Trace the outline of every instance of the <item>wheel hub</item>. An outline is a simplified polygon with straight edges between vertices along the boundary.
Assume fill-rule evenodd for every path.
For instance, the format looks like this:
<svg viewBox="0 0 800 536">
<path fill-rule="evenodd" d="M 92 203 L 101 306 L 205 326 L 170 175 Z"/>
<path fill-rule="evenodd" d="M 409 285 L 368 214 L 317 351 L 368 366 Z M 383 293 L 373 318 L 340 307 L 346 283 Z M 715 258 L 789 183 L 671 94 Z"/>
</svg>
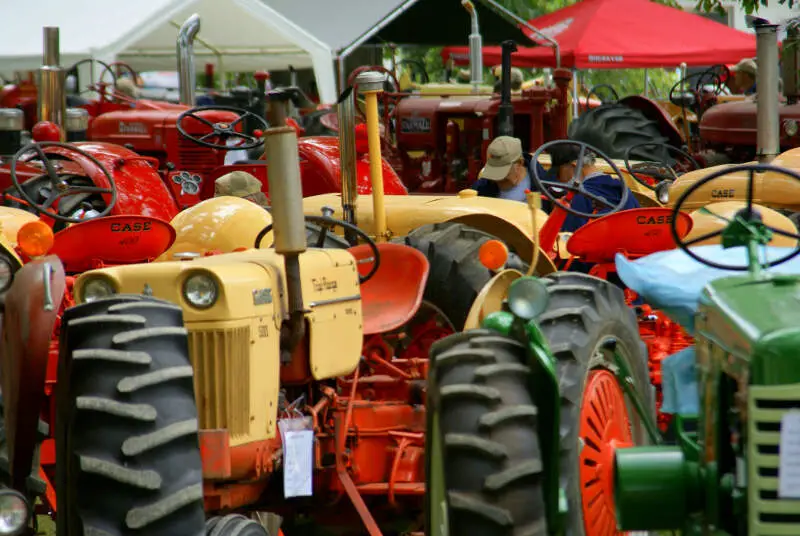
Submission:
<svg viewBox="0 0 800 536">
<path fill-rule="evenodd" d="M 579 476 L 585 532 L 586 536 L 612 536 L 625 533 L 617 532 L 613 488 L 613 462 L 615 449 L 633 446 L 630 422 L 623 392 L 615 376 L 607 370 L 592 370 L 587 380 L 580 412 L 580 425 L 579 434 L 582 445 L 579 458 Z"/>
</svg>

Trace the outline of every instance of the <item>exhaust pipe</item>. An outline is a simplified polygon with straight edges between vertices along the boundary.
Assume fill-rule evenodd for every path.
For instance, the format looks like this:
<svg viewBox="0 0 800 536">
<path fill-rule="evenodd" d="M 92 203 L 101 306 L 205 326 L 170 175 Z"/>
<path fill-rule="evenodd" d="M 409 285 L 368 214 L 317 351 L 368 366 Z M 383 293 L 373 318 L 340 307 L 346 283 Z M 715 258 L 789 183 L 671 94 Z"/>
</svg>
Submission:
<svg viewBox="0 0 800 536">
<path fill-rule="evenodd" d="M 373 216 L 375 231 L 375 241 L 380 242 L 386 242 L 389 237 L 387 229 L 386 215 L 384 203 L 384 192 L 380 130 L 380 122 L 378 110 L 378 94 L 383 92 L 383 87 L 385 80 L 385 75 L 374 71 L 366 71 L 356 76 L 356 83 L 365 98 L 366 125 L 368 137 L 370 172 L 373 202 Z"/>
<path fill-rule="evenodd" d="M 768 164 L 780 153 L 779 109 L 778 64 L 777 26 L 761 20 L 754 23 L 757 39 L 757 131 L 757 156 L 759 163 Z"/>
<path fill-rule="evenodd" d="M 65 74 L 60 66 L 59 27 L 44 27 L 43 32 L 44 47 L 43 52 L 43 64 L 39 71 L 38 121 L 50 121 L 59 126 L 62 132 L 62 141 L 64 141 L 64 129 L 66 121 L 66 97 L 64 89 L 65 81 Z"/>
<path fill-rule="evenodd" d="M 337 111 L 339 127 L 340 165 L 341 172 L 342 192 L 341 198 L 343 219 L 349 223 L 356 225 L 357 186 L 357 163 L 355 145 L 355 93 L 352 87 L 345 89 L 337 104 Z"/>
<path fill-rule="evenodd" d="M 270 168 L 268 179 L 275 238 L 274 242 L 276 252 L 284 257 L 286 279 L 287 283 L 288 319 L 283 322 L 280 335 L 281 363 L 291 362 L 293 352 L 305 335 L 304 309 L 300 276 L 299 255 L 306 251 L 306 230 L 303 209 L 298 147 L 296 131 L 291 127 L 279 126 L 268 129 L 265 133 L 266 159 Z"/>
<path fill-rule="evenodd" d="M 195 67 L 193 46 L 194 40 L 200 29 L 200 18 L 198 14 L 192 14 L 179 29 L 177 41 L 178 70 L 179 76 L 179 93 L 180 103 L 189 106 L 195 106 L 196 102 L 196 84 Z"/>
<path fill-rule="evenodd" d="M 480 92 L 480 86 L 483 82 L 482 40 L 479 28 L 479 24 L 477 12 L 473 4 L 470 0 L 462 0 L 461 4 L 470 13 L 471 23 L 471 32 L 469 36 L 470 74 L 473 94 Z"/>
</svg>

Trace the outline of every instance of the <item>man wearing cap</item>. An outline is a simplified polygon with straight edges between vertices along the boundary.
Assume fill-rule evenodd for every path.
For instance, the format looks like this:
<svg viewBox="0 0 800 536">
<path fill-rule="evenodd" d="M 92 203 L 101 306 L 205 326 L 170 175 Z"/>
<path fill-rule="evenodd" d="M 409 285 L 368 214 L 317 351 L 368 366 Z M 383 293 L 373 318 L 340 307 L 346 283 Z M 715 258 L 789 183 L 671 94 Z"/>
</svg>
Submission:
<svg viewBox="0 0 800 536">
<path fill-rule="evenodd" d="M 734 67 L 730 68 L 731 76 L 727 82 L 728 86 L 734 94 L 740 94 L 751 95 L 756 93 L 757 64 L 753 59 L 745 58 L 735 65 Z"/>
<path fill-rule="evenodd" d="M 526 190 L 536 190 L 531 177 L 537 167 L 539 177 L 544 177 L 546 172 L 538 162 L 534 162 L 531 154 L 523 152 L 520 139 L 508 136 L 499 136 L 492 141 L 487 150 L 487 161 L 479 176 L 479 180 L 475 182 L 471 188 L 477 191 L 479 196 L 491 197 L 526 202 Z"/>
<path fill-rule="evenodd" d="M 268 206 L 268 201 L 266 195 L 261 191 L 262 186 L 261 182 L 254 176 L 244 171 L 234 171 L 216 179 L 215 184 L 215 197 L 227 196 L 231 196 L 243 198 L 262 206 Z"/>
<path fill-rule="evenodd" d="M 550 173 L 563 183 L 567 183 L 577 175 L 587 192 L 603 198 L 612 206 L 619 205 L 625 189 L 622 181 L 600 171 L 595 166 L 594 155 L 587 151 L 581 163 L 577 162 L 580 150 L 577 145 L 564 144 L 552 148 L 549 152 L 551 156 L 551 168 Z M 574 194 L 570 207 L 577 211 L 589 214 L 596 213 L 604 213 L 610 211 L 610 207 L 594 203 L 590 198 L 580 194 Z M 589 220 L 569 213 L 560 231 L 569 232 L 574 232 Z M 633 195 L 629 193 L 627 200 L 621 210 L 626 210 L 641 207 Z M 581 169 L 577 170 L 580 163 Z"/>
</svg>

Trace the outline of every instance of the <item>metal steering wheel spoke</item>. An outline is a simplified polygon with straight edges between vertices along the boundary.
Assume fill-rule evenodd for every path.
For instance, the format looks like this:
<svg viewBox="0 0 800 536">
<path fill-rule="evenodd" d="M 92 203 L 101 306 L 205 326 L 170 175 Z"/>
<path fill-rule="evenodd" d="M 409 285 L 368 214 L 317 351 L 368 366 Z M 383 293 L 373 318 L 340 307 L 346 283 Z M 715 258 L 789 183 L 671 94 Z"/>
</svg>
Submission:
<svg viewBox="0 0 800 536">
<path fill-rule="evenodd" d="M 53 211 L 52 207 L 58 199 L 80 193 L 99 194 L 110 194 L 111 198 L 104 209 L 97 217 L 103 217 L 110 214 L 117 201 L 118 193 L 113 176 L 104 165 L 89 153 L 70 144 L 58 142 L 40 142 L 27 145 L 18 150 L 10 160 L 9 170 L 14 189 L 18 192 L 22 200 L 38 214 L 42 214 L 59 221 L 67 223 L 81 223 L 84 219 L 65 216 Z M 71 158 L 65 157 L 64 153 L 58 155 L 77 164 L 83 169 L 85 165 L 73 155 L 78 155 L 87 160 L 99 170 L 108 182 L 111 187 L 70 186 L 67 181 L 62 180 L 47 154 L 46 148 L 60 148 L 73 154 Z M 52 190 L 43 203 L 37 203 L 23 187 L 17 174 L 17 166 L 22 156 L 34 151 L 40 160 L 48 178 L 52 186 Z M 85 169 L 86 177 L 90 177 L 90 172 Z"/>
<path fill-rule="evenodd" d="M 789 232 L 766 225 L 761 221 L 761 217 L 754 208 L 754 191 L 756 174 L 769 172 L 785 176 L 800 183 L 800 174 L 788 169 L 766 164 L 742 164 L 714 172 L 691 185 L 674 204 L 673 215 L 677 215 L 690 196 L 708 183 L 734 173 L 748 172 L 747 199 L 745 206 L 732 220 L 706 209 L 705 211 L 729 222 L 725 228 L 686 241 L 679 236 L 677 226 L 678 218 L 673 216 L 670 226 L 672 236 L 678 248 L 698 262 L 714 268 L 733 271 L 748 271 L 754 263 L 764 268 L 773 267 L 800 255 L 800 234 Z M 752 257 L 749 265 L 730 265 L 716 262 L 705 258 L 690 249 L 691 245 L 723 234 L 723 246 L 727 238 L 730 247 L 739 246 L 748 246 L 749 255 L 753 254 L 754 246 L 767 245 L 771 236 L 769 232 L 796 240 L 795 247 L 789 253 L 771 261 L 754 261 Z"/>
<path fill-rule="evenodd" d="M 229 106 L 213 105 L 195 107 L 181 113 L 177 119 L 176 126 L 180 135 L 189 141 L 208 148 L 225 151 L 236 150 L 249 150 L 261 146 L 264 141 L 248 133 L 234 130 L 236 126 L 250 118 L 257 122 L 259 130 L 266 130 L 268 125 L 264 118 L 243 109 Z M 237 118 L 229 122 L 221 122 L 215 123 L 197 114 L 207 111 L 228 112 L 237 114 Z M 185 118 L 190 118 L 212 128 L 211 132 L 202 135 L 190 134 L 184 127 Z M 240 138 L 246 142 L 235 146 L 226 145 L 228 138 Z M 213 143 L 207 140 L 214 137 L 219 138 L 219 143 Z"/>
<path fill-rule="evenodd" d="M 622 173 L 612 160 L 598 149 L 588 144 L 572 140 L 554 140 L 539 147 L 532 157 L 533 161 L 538 161 L 540 156 L 554 147 L 561 145 L 569 145 L 579 147 L 576 159 L 576 169 L 571 181 L 563 183 L 545 179 L 539 176 L 539 167 L 535 165 L 531 179 L 535 186 L 552 204 L 567 212 L 580 218 L 595 219 L 618 212 L 624 208 L 631 192 L 624 181 Z M 620 182 L 622 190 L 622 195 L 619 203 L 614 204 L 596 194 L 592 194 L 585 189 L 585 185 L 581 179 L 581 174 L 587 151 L 592 153 L 595 157 L 604 161 L 609 165 L 612 172 Z M 585 213 L 571 207 L 571 202 L 565 202 L 561 196 L 554 193 L 554 189 L 570 191 L 604 205 L 610 210 L 603 213 Z"/>
</svg>

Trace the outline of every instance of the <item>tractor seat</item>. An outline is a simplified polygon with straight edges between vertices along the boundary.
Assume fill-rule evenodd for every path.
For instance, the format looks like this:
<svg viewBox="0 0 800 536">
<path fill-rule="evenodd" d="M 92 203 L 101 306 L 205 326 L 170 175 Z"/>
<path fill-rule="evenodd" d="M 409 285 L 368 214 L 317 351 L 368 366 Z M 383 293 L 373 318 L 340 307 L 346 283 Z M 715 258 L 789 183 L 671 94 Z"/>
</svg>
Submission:
<svg viewBox="0 0 800 536">
<path fill-rule="evenodd" d="M 641 208 L 622 211 L 590 221 L 573 233 L 566 245 L 568 252 L 582 262 L 594 264 L 613 263 L 616 253 L 622 253 L 629 258 L 639 258 L 660 251 L 674 249 L 676 245 L 671 234 L 670 227 L 674 211 L 669 208 L 659 207 L 657 208 Z M 690 216 L 682 212 L 679 216 L 678 231 L 682 239 L 691 229 L 693 222 Z"/>
<path fill-rule="evenodd" d="M 415 315 L 421 304 L 429 271 L 429 264 L 426 257 L 416 249 L 401 244 L 381 243 L 377 245 L 380 253 L 380 265 L 374 276 L 361 285 L 363 328 L 364 335 L 368 335 L 387 332 L 398 328 L 409 321 Z M 372 268 L 372 251 L 366 243 L 347 250 L 356 258 L 359 274 L 366 275 Z"/>
</svg>

